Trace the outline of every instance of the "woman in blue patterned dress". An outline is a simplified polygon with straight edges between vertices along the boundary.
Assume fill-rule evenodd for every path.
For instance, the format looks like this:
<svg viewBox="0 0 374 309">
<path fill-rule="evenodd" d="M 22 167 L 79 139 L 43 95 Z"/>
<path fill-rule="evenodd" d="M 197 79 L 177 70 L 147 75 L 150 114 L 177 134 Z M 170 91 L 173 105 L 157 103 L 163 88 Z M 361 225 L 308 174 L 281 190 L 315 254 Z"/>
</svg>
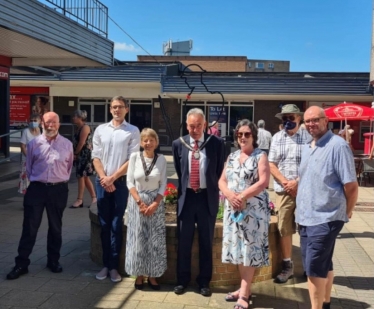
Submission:
<svg viewBox="0 0 374 309">
<path fill-rule="evenodd" d="M 270 210 L 268 204 L 268 194 L 265 188 L 269 185 L 270 169 L 266 153 L 257 148 L 257 128 L 250 120 L 244 119 L 239 122 L 235 131 L 237 145 L 240 149 L 230 154 L 219 182 L 219 187 L 226 199 L 225 203 L 223 228 L 222 262 L 238 265 L 241 277 L 240 289 L 227 295 L 225 301 L 236 301 L 235 309 L 243 309 L 248 308 L 251 295 L 251 284 L 256 267 L 269 266 L 268 241 L 268 231 L 270 219 Z"/>
</svg>

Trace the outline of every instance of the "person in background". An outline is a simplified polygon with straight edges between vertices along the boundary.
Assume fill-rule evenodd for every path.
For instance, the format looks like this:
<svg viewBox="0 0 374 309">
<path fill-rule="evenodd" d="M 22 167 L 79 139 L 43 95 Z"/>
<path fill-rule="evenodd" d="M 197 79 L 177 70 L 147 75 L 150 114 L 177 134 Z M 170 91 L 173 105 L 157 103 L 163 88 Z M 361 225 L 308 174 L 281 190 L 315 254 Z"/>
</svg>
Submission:
<svg viewBox="0 0 374 309">
<path fill-rule="evenodd" d="M 352 142 L 352 135 L 354 134 L 354 130 L 352 129 L 351 129 L 350 125 L 346 125 L 343 130 L 340 131 L 339 134 L 342 138 L 346 140 L 347 143 L 352 151 L 353 153 L 354 149 L 351 142 Z"/>
<path fill-rule="evenodd" d="M 224 211 L 223 228 L 222 262 L 238 265 L 241 278 L 240 289 L 225 296 L 225 301 L 236 302 L 235 309 L 247 309 L 251 298 L 251 285 L 254 273 L 256 268 L 270 265 L 269 260 L 269 251 L 268 234 L 270 218 L 269 199 L 266 189 L 269 183 L 270 169 L 267 157 L 258 147 L 257 141 L 258 133 L 256 126 L 247 119 L 242 119 L 236 127 L 236 144 L 240 149 L 229 155 L 221 177 L 219 181 L 219 189 L 226 198 Z"/>
<path fill-rule="evenodd" d="M 32 110 L 33 113 L 36 113 L 40 115 L 41 118 L 45 113 L 49 111 L 47 107 L 48 102 L 48 98 L 46 97 L 40 96 L 36 98 L 38 99 L 37 100 Z"/>
<path fill-rule="evenodd" d="M 370 151 L 368 159 L 373 159 L 374 155 L 374 136 L 373 134 L 372 143 L 372 147 Z"/>
<path fill-rule="evenodd" d="M 211 125 L 208 130 L 208 134 L 214 135 L 216 136 L 220 136 L 220 133 L 218 127 L 219 127 L 219 123 L 217 121 L 213 121 Z"/>
<path fill-rule="evenodd" d="M 328 120 L 323 109 L 313 105 L 304 113 L 304 119 L 307 129 L 313 138 L 311 142 L 303 147 L 299 172 L 299 194 L 297 194 L 297 204 L 296 221 L 299 225 L 299 230 L 303 265 L 308 277 L 308 289 L 312 306 L 311 309 L 330 309 L 330 299 L 334 276 L 332 260 L 336 239 L 343 226 L 352 215 L 358 196 L 358 188 L 354 160 L 348 144 L 328 130 Z"/>
<path fill-rule="evenodd" d="M 24 214 L 22 234 L 18 248 L 18 255 L 15 259 L 15 265 L 13 269 L 7 276 L 7 280 L 13 280 L 24 274 L 28 273 L 28 268 L 30 261 L 29 257 L 32 252 L 45 208 L 47 213 L 49 228 L 47 238 L 47 267 L 54 273 L 58 273 L 62 272 L 62 267 L 59 262 L 62 242 L 62 221 L 63 213 L 66 207 L 69 189 L 68 184 L 73 164 L 73 147 L 71 142 L 59 134 L 58 130 L 60 126 L 59 117 L 56 113 L 52 112 L 44 113 L 42 123 L 43 129 L 43 133 L 29 142 L 27 146 L 26 169 L 30 184 L 24 197 Z"/>
<path fill-rule="evenodd" d="M 95 182 L 97 197 L 97 203 L 98 215 L 101 227 L 101 237 L 103 256 L 103 268 L 96 276 L 96 280 L 104 280 L 109 276 L 112 282 L 119 282 L 123 279 L 118 272 L 120 252 L 121 252 L 123 233 L 123 218 L 127 204 L 128 196 L 128 191 L 126 183 L 126 176 L 130 157 L 133 152 L 139 151 L 140 133 L 138 128 L 126 122 L 125 117 L 129 110 L 128 104 L 125 98 L 121 96 L 116 96 L 111 99 L 110 109 L 113 119 L 109 122 L 98 126 L 94 132 L 92 157 L 97 177 Z"/>
<path fill-rule="evenodd" d="M 262 120 L 259 120 L 257 124 L 258 128 L 258 140 L 257 138 L 258 148 L 260 149 L 266 153 L 268 156 L 271 143 L 272 136 L 270 132 L 266 130 L 265 129 L 265 121 L 261 119 Z"/>
<path fill-rule="evenodd" d="M 281 113 L 275 114 L 277 118 L 282 119 L 284 128 L 283 130 L 278 132 L 273 136 L 269 154 L 270 171 L 274 179 L 274 190 L 276 193 L 276 198 L 275 205 L 278 212 L 278 229 L 281 236 L 280 240 L 280 244 L 283 260 L 281 273 L 275 279 L 275 283 L 284 283 L 293 276 L 292 247 L 292 234 L 296 233 L 295 217 L 297 185 L 298 170 L 301 159 L 301 149 L 303 145 L 311 140 L 311 137 L 307 131 L 299 128 L 303 114 L 297 106 L 293 104 L 287 104 L 282 107 Z"/>
<path fill-rule="evenodd" d="M 26 190 L 29 185 L 29 180 L 27 176 L 26 169 L 27 144 L 36 137 L 40 135 L 41 133 L 39 128 L 41 120 L 39 114 L 32 114 L 30 118 L 29 127 L 23 130 L 21 137 L 20 143 L 21 153 L 22 154 L 21 161 L 21 167 L 19 184 L 18 188 L 18 192 L 22 194 L 26 194 Z"/>
<path fill-rule="evenodd" d="M 156 155 L 155 150 L 160 142 L 157 133 L 152 129 L 146 128 L 140 133 L 141 146 L 144 150 L 140 152 L 131 153 L 127 175 L 127 184 L 130 194 L 129 202 L 127 207 L 128 215 L 126 253 L 125 269 L 128 274 L 132 276 L 136 276 L 135 288 L 141 291 L 144 287 L 144 276 L 148 277 L 148 285 L 154 290 L 160 290 L 160 286 L 155 279 L 161 276 L 167 270 L 165 213 L 163 198 L 167 181 L 167 165 L 165 157 L 161 154 Z"/>
<path fill-rule="evenodd" d="M 87 118 L 87 112 L 83 110 L 77 110 L 74 114 L 73 119 L 73 123 L 77 126 L 77 130 L 74 136 L 73 144 L 74 152 L 74 158 L 76 170 L 76 176 L 78 179 L 78 195 L 77 199 L 69 208 L 76 208 L 83 207 L 83 202 L 84 190 L 86 187 L 92 198 L 91 203 L 88 207 L 97 202 L 95 191 L 92 183 L 89 177 L 94 174 L 94 167 L 92 161 L 91 155 L 92 149 L 92 132 L 90 126 L 85 123 Z"/>
<path fill-rule="evenodd" d="M 214 230 L 219 203 L 219 194 L 218 181 L 224 167 L 224 144 L 222 139 L 214 135 L 204 134 L 205 116 L 202 110 L 198 108 L 194 108 L 187 113 L 186 122 L 189 134 L 173 141 L 172 148 L 175 169 L 178 176 L 177 226 L 178 230 L 177 273 L 177 284 L 174 288 L 174 294 L 183 294 L 191 279 L 191 258 L 193 238 L 196 223 L 199 237 L 199 274 L 196 279 L 199 288 L 198 292 L 204 296 L 211 296 L 211 290 L 209 286 L 212 277 L 213 267 L 213 240 Z"/>
</svg>

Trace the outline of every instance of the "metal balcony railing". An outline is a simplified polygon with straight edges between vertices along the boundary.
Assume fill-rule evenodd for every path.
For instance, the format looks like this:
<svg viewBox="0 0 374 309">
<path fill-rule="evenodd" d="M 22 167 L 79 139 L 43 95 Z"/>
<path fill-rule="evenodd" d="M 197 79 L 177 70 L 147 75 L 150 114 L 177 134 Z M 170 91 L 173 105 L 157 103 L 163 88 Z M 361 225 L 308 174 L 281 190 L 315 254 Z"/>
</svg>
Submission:
<svg viewBox="0 0 374 309">
<path fill-rule="evenodd" d="M 73 20 L 74 20 L 95 32 L 103 36 L 108 37 L 108 8 L 99 1 L 97 0 L 43 0 L 40 2 L 47 2 L 52 4 L 56 11 L 57 11 Z"/>
</svg>

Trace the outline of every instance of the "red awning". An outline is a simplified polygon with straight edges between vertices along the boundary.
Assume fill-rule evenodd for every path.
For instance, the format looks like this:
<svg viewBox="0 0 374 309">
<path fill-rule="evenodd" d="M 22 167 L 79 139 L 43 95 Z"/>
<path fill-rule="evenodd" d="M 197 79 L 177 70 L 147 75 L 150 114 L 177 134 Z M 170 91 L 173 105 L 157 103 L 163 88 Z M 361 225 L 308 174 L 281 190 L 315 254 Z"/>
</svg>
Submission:
<svg viewBox="0 0 374 309">
<path fill-rule="evenodd" d="M 332 107 L 330 107 L 325 109 L 326 116 L 328 117 L 330 121 L 353 120 L 374 120 L 374 109 L 369 107 L 357 104 L 351 103 L 345 103 L 345 102 Z"/>
</svg>

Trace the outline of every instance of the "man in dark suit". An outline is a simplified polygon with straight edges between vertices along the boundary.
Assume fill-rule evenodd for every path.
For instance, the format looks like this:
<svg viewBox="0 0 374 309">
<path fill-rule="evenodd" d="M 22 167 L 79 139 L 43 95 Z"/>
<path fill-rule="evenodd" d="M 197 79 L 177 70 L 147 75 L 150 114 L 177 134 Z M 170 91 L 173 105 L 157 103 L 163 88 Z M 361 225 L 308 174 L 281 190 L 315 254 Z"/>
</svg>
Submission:
<svg viewBox="0 0 374 309">
<path fill-rule="evenodd" d="M 177 214 L 178 236 L 177 285 L 174 289 L 175 294 L 182 294 L 191 279 L 191 254 L 193 238 L 196 223 L 199 236 L 199 274 L 196 280 L 199 286 L 199 292 L 204 296 L 211 296 L 209 285 L 212 277 L 212 251 L 215 221 L 218 210 L 219 198 L 218 182 L 224 166 L 224 144 L 222 139 L 213 135 L 204 134 L 205 122 L 205 115 L 201 109 L 195 108 L 188 112 L 186 121 L 189 134 L 174 141 L 172 145 L 175 168 L 178 176 L 178 205 Z"/>
</svg>

